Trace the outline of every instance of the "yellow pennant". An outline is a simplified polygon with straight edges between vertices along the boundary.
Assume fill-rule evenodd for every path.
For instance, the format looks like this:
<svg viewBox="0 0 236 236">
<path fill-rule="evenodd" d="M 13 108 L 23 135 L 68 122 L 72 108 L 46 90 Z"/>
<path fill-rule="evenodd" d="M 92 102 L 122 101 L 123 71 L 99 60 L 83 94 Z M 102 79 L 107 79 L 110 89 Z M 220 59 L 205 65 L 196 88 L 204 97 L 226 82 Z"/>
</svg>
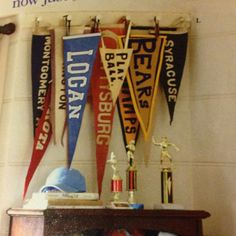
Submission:
<svg viewBox="0 0 236 236">
<path fill-rule="evenodd" d="M 109 82 L 109 87 L 112 95 L 113 103 L 114 104 L 115 104 L 120 92 L 123 83 L 127 73 L 131 58 L 133 49 L 116 49 L 100 48 L 100 53 L 105 72 Z"/>
<path fill-rule="evenodd" d="M 133 52 L 130 64 L 129 71 L 127 78 L 135 110 L 141 126 L 145 139 L 147 139 L 150 131 L 157 90 L 163 58 L 165 43 L 166 45 L 166 37 L 164 36 L 154 37 L 156 36 L 142 35 L 144 36 L 138 35 L 140 36 L 132 36 L 129 40 L 129 48 L 133 48 Z"/>
</svg>

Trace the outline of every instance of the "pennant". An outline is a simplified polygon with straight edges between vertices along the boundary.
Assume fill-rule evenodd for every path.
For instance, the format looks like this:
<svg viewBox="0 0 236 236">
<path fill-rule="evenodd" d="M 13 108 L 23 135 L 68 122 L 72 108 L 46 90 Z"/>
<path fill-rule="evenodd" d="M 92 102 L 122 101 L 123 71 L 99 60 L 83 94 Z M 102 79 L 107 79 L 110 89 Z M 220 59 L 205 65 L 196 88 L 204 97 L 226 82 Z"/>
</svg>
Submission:
<svg viewBox="0 0 236 236">
<path fill-rule="evenodd" d="M 30 163 L 26 177 L 25 182 L 23 197 L 25 197 L 28 187 L 33 176 L 39 164 L 42 159 L 50 141 L 51 135 L 52 134 L 50 118 L 51 87 L 51 35 L 53 35 L 53 31 L 50 31 L 50 34 L 46 35 L 32 35 L 32 53 L 31 57 L 32 67 L 32 87 L 33 109 L 34 131 L 34 141 L 32 154 Z"/>
<path fill-rule="evenodd" d="M 64 57 L 65 73 L 66 85 L 67 107 L 67 114 L 68 136 L 68 166 L 70 167 L 73 158 L 80 129 L 84 110 L 87 99 L 87 95 L 94 62 L 96 57 L 96 53 L 100 39 L 101 33 L 95 33 L 93 34 L 88 34 L 73 36 L 67 36 L 63 37 L 64 45 Z"/>
<path fill-rule="evenodd" d="M 53 77 L 52 84 L 52 94 L 53 94 L 51 99 L 52 103 L 51 105 L 52 109 L 51 111 L 52 125 L 53 139 L 55 144 L 59 144 L 59 143 L 63 144 L 63 139 L 64 129 L 66 121 L 66 97 L 65 80 L 64 75 L 63 52 L 63 43 L 62 38 L 65 34 L 65 27 L 59 27 L 54 29 L 54 34 L 52 40 L 52 79 Z M 84 30 L 84 27 L 71 27 L 71 34 L 82 34 Z"/>
<path fill-rule="evenodd" d="M 45 99 L 44 109 L 41 117 L 38 123 L 38 128 L 37 126 L 34 139 L 33 150 L 31 160 L 27 173 L 27 175 L 25 181 L 23 197 L 24 199 L 27 192 L 28 188 L 28 187 L 35 172 L 38 166 L 44 155 L 50 141 L 52 134 L 51 124 L 50 119 L 50 110 L 49 105 L 50 107 L 51 91 L 51 85 L 50 85 L 47 91 L 47 95 Z"/>
<path fill-rule="evenodd" d="M 175 107 L 177 100 L 178 93 L 182 78 L 185 62 L 187 50 L 188 36 L 188 32 L 182 33 L 166 33 L 167 41 L 165 47 L 162 67 L 160 77 L 160 82 L 164 90 L 165 95 L 168 106 L 170 118 L 170 126 L 173 120 Z"/>
<path fill-rule="evenodd" d="M 57 144 L 62 142 L 62 138 L 64 129 L 64 125 L 66 120 L 66 97 L 65 80 L 64 76 L 63 53 L 63 43 L 62 38 L 64 35 L 65 28 L 55 28 L 54 33 L 52 37 L 52 61 L 51 59 L 52 67 L 52 87 L 51 110 L 51 118 L 53 138 L 54 144 Z"/>
<path fill-rule="evenodd" d="M 98 192 L 100 196 L 102 189 L 102 184 L 106 163 L 112 130 L 114 113 L 114 108 L 112 99 L 112 95 L 110 90 L 108 81 L 101 59 L 99 52 L 97 55 L 91 84 L 92 86 L 93 101 L 94 119 L 96 134 L 96 154 L 97 172 L 97 176 Z M 107 37 L 103 39 L 105 44 L 108 48 L 116 48 L 118 43 L 114 39 Z M 108 28 L 113 32 L 120 35 L 123 34 L 123 28 L 113 27 L 115 28 Z"/>
<path fill-rule="evenodd" d="M 109 88 L 110 88 L 113 100 L 113 104 L 115 104 L 120 92 L 121 87 L 124 81 L 129 65 L 133 49 L 128 49 L 128 42 L 130 35 L 131 27 L 131 23 L 130 21 L 127 30 L 125 43 L 124 48 L 120 47 L 120 49 L 109 48 L 105 48 L 104 42 L 102 37 L 102 48 L 100 48 L 101 60 L 102 60 L 106 75 L 109 82 Z M 102 36 L 106 35 L 108 35 L 115 39 L 118 44 L 118 35 L 117 35 L 111 31 L 104 31 L 102 35 Z M 123 45 L 120 42 L 119 46 Z M 110 35 L 113 34 L 114 36 Z"/>
<path fill-rule="evenodd" d="M 123 137 L 123 141 L 126 149 L 126 151 L 128 151 L 127 146 L 132 140 L 134 140 L 136 144 L 139 132 L 140 124 L 136 114 L 131 96 L 127 80 L 127 78 L 125 78 L 124 82 L 123 82 L 121 90 L 119 95 L 117 104 L 119 117 L 121 125 Z M 124 46 L 122 40 L 119 40 L 120 47 L 128 47 L 128 43 L 127 36 L 126 37 L 126 41 L 125 39 Z M 131 24 L 128 25 L 131 26 Z"/>
<path fill-rule="evenodd" d="M 129 48 L 133 48 L 133 53 L 130 64 L 129 71 L 127 78 L 135 110 L 140 123 L 144 136 L 146 140 L 150 131 L 153 112 L 154 105 L 157 92 L 157 88 L 159 80 L 160 72 L 162 64 L 164 49 L 166 38 L 165 36 L 159 36 L 158 38 L 150 36 L 145 35 L 143 36 L 131 37 L 129 40 Z"/>
<path fill-rule="evenodd" d="M 109 82 L 109 87 L 111 91 L 113 102 L 113 104 L 115 104 L 121 88 L 128 69 L 133 49 L 118 49 L 100 48 L 101 59 L 106 73 L 107 78 Z"/>
<path fill-rule="evenodd" d="M 139 132 L 140 124 L 136 114 L 131 96 L 127 80 L 126 78 L 122 86 L 121 91 L 119 95 L 117 104 L 122 131 L 125 149 L 132 139 L 133 140 L 134 140 L 136 144 Z"/>
<path fill-rule="evenodd" d="M 32 94 L 33 116 L 33 131 L 35 136 L 35 131 L 38 126 L 39 121 L 42 115 L 46 96 L 49 86 L 48 86 L 51 81 L 51 35 L 47 34 L 47 35 L 32 35 L 31 64 L 31 68 L 32 90 Z"/>
<path fill-rule="evenodd" d="M 96 140 L 96 152 L 97 172 L 98 193 L 101 194 L 102 186 L 102 182 L 104 174 L 106 161 L 110 142 L 110 138 L 112 131 L 114 113 L 114 109 L 111 92 L 109 88 L 109 84 L 103 67 L 102 66 L 101 58 L 98 52 L 94 69 L 92 86 L 93 102 L 93 107 L 95 120 Z"/>
<path fill-rule="evenodd" d="M 2 103 L 3 101 L 4 89 L 6 74 L 8 58 L 8 52 L 10 39 L 8 35 L 2 35 L 0 39 L 0 116 L 1 114 Z"/>
</svg>

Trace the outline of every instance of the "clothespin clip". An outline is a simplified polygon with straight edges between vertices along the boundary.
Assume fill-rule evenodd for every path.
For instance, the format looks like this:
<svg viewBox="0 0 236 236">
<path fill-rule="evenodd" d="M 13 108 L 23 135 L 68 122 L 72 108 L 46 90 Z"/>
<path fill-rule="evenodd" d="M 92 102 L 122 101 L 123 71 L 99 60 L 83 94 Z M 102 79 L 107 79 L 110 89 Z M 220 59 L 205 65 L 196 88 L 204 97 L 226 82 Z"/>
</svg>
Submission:
<svg viewBox="0 0 236 236">
<path fill-rule="evenodd" d="M 9 23 L 7 24 L 6 24 L 2 26 L 0 26 L 0 34 L 10 35 L 11 34 L 15 32 L 15 29 L 16 27 L 14 23 Z"/>
<path fill-rule="evenodd" d="M 159 35 L 160 30 L 159 25 L 159 21 L 155 15 L 154 19 L 155 27 L 155 34 L 157 38 Z"/>
<path fill-rule="evenodd" d="M 67 15 L 63 16 L 63 17 L 65 21 L 66 35 L 67 36 L 71 35 L 70 34 L 70 30 L 72 17 L 70 15 Z"/>
<path fill-rule="evenodd" d="M 92 30 L 93 33 L 98 32 L 99 32 L 99 28 L 101 17 L 101 15 L 98 15 L 93 18 L 92 19 L 93 23 Z"/>
</svg>

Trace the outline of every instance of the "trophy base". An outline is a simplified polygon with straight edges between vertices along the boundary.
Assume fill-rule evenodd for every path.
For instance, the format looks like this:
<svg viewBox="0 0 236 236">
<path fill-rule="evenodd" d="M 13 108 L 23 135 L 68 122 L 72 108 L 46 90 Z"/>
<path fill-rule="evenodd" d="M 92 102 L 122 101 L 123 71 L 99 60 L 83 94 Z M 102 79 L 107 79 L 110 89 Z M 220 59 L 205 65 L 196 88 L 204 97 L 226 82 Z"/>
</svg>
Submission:
<svg viewBox="0 0 236 236">
<path fill-rule="evenodd" d="M 154 209 L 164 209 L 179 210 L 183 210 L 184 208 L 184 206 L 180 204 L 176 204 L 170 203 L 166 204 L 162 203 L 163 204 L 154 204 Z"/>
<path fill-rule="evenodd" d="M 129 204 L 132 209 L 144 209 L 144 204 L 136 203 L 134 204 Z"/>
<path fill-rule="evenodd" d="M 111 203 L 105 207 L 107 208 L 114 209 L 132 209 L 132 208 L 128 202 L 115 201 L 111 201 L 113 202 L 109 202 Z"/>
</svg>

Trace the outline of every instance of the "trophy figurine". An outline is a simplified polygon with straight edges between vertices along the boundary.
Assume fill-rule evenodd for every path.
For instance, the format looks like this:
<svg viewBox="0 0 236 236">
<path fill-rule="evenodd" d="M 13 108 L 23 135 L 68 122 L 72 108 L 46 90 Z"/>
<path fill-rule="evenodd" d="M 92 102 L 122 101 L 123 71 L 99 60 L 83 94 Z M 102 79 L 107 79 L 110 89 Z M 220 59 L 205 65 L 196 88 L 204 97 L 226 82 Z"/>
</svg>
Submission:
<svg viewBox="0 0 236 236">
<path fill-rule="evenodd" d="M 117 169 L 117 160 L 115 155 L 112 151 L 111 154 L 110 160 L 106 161 L 111 164 L 111 168 L 113 169 L 113 175 L 111 181 L 111 191 L 113 194 L 113 202 L 119 202 L 120 198 L 120 194 L 122 191 L 122 179 L 119 174 L 119 171 Z"/>
<path fill-rule="evenodd" d="M 133 141 L 132 139 L 129 144 L 126 146 L 128 150 L 127 152 L 128 162 L 128 167 L 126 171 L 126 177 L 127 175 L 126 182 L 126 186 L 128 193 L 128 201 L 130 204 L 134 204 L 135 202 L 134 191 L 138 190 L 137 189 L 137 171 L 134 159 L 135 143 L 134 139 Z"/>
<path fill-rule="evenodd" d="M 179 150 L 179 148 L 174 144 L 169 142 L 167 138 L 168 137 L 162 137 L 161 142 L 157 142 L 157 141 L 153 136 L 152 140 L 153 144 L 161 148 L 161 160 L 160 158 L 161 166 L 161 170 L 162 168 L 161 175 L 161 191 L 162 203 L 166 204 L 171 203 L 173 203 L 173 188 L 172 169 L 173 167 L 172 158 L 169 153 L 168 150 L 169 147 L 174 147 L 178 152 Z"/>
</svg>

